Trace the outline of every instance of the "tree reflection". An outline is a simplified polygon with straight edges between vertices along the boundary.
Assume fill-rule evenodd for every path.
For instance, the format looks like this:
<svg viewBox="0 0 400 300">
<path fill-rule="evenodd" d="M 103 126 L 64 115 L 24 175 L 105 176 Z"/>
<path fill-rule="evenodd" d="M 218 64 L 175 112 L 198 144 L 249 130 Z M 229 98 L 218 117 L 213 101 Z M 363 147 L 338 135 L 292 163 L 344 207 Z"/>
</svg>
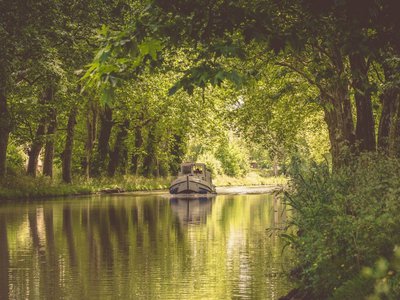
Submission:
<svg viewBox="0 0 400 300">
<path fill-rule="evenodd" d="M 2 298 L 9 296 L 16 299 L 47 298 L 96 299 L 100 298 L 141 299 L 161 298 L 165 299 L 220 298 L 243 298 L 250 297 L 259 299 L 274 298 L 280 290 L 278 274 L 282 263 L 281 249 L 277 237 L 268 235 L 266 229 L 282 224 L 281 203 L 270 196 L 222 195 L 210 198 L 173 198 L 124 196 L 77 201 L 51 202 L 44 205 L 30 204 L 18 210 L 11 209 L 6 212 L 0 208 L 0 289 Z"/>
<path fill-rule="evenodd" d="M 45 207 L 43 211 L 45 230 L 46 241 L 47 263 L 44 269 L 46 276 L 46 285 L 47 293 L 54 296 L 55 298 L 59 298 L 60 288 L 59 267 L 59 263 L 57 255 L 57 249 L 54 234 L 54 226 L 53 207 Z"/>
<path fill-rule="evenodd" d="M 129 250 L 128 227 L 129 225 L 127 212 L 125 208 L 121 206 L 121 207 L 117 208 L 113 205 L 109 205 L 109 216 L 110 224 L 112 232 L 115 232 L 117 239 L 118 243 L 119 251 L 125 255 L 129 255 Z"/>
<path fill-rule="evenodd" d="M 6 222 L 6 217 L 2 214 L 0 214 L 0 299 L 8 299 L 9 289 L 9 278 L 8 274 L 9 268 L 9 253 L 8 242 Z"/>
<path fill-rule="evenodd" d="M 63 209 L 63 230 L 65 234 L 67 242 L 68 253 L 69 255 L 69 260 L 72 267 L 77 266 L 77 254 L 75 246 L 73 229 L 72 224 L 71 208 L 70 205 L 65 205 Z"/>
<path fill-rule="evenodd" d="M 33 248 L 39 251 L 40 247 L 40 241 L 38 231 L 37 222 L 37 218 L 36 209 L 30 209 L 28 213 L 28 218 L 29 222 L 30 232 L 31 235 Z"/>
<path fill-rule="evenodd" d="M 211 213 L 213 200 L 215 196 L 212 197 L 184 198 L 179 197 L 175 197 L 170 199 L 170 205 L 173 212 L 180 224 L 184 225 L 195 224 L 204 224 L 207 220 L 207 216 Z"/>
</svg>

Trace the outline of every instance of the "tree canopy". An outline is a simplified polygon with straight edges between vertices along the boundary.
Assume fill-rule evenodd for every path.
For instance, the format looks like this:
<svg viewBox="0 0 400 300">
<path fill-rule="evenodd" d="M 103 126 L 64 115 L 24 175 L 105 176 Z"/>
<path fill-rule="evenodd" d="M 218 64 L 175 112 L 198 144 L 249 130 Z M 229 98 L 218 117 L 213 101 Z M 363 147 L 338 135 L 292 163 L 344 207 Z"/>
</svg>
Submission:
<svg viewBox="0 0 400 300">
<path fill-rule="evenodd" d="M 400 127 L 397 69 L 399 22 L 395 13 L 396 1 L 277 1 L 271 0 L 249 1 L 113 1 L 106 5 L 100 1 L 78 2 L 72 4 L 50 1 L 27 4 L 11 1 L 2 3 L 2 51 L 1 112 L 0 175 L 6 172 L 6 149 L 10 143 L 28 154 L 28 173 L 35 176 L 39 157 L 44 159 L 43 173 L 52 177 L 53 158 L 61 169 L 64 180 L 70 182 L 72 173 L 83 174 L 87 177 L 129 172 L 154 176 L 176 172 L 179 161 L 204 155 L 217 157 L 226 150 L 215 151 L 226 141 L 261 145 L 269 154 L 271 161 L 276 160 L 283 166 L 294 154 L 326 160 L 328 147 L 334 169 L 347 164 L 351 156 L 367 151 L 379 151 L 391 156 L 398 156 Z M 204 144 L 203 150 L 194 155 L 195 144 Z"/>
</svg>

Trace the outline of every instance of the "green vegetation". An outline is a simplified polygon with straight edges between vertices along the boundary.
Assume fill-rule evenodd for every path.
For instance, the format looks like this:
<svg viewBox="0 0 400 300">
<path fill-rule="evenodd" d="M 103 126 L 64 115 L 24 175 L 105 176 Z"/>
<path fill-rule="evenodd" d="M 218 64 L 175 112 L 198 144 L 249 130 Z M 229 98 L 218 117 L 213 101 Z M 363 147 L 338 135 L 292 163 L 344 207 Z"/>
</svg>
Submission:
<svg viewBox="0 0 400 300">
<path fill-rule="evenodd" d="M 128 190 L 162 186 L 163 178 L 176 175 L 181 161 L 203 161 L 210 167 L 218 184 L 251 183 L 264 180 L 250 174 L 250 164 L 276 177 L 290 173 L 293 178 L 293 185 L 287 196 L 294 211 L 293 225 L 299 234 L 287 237 L 304 261 L 299 266 L 298 275 L 301 292 L 318 297 L 349 298 L 360 290 L 373 297 L 397 298 L 399 281 L 395 247 L 399 245 L 399 227 L 396 218 L 399 185 L 397 169 L 400 157 L 400 26 L 396 1 L 364 0 L 296 1 L 250 0 L 240 1 L 174 0 L 122 1 L 76 0 L 73 5 L 59 0 L 22 1 L 6 0 L 0 3 L 0 180 L 4 194 L 43 195 L 54 190 L 64 193 L 94 191 L 119 184 Z"/>
<path fill-rule="evenodd" d="M 0 200 L 15 200 L 19 201 L 24 200 L 37 199 L 64 196 L 82 195 L 98 193 L 112 193 L 155 190 L 166 189 L 169 185 L 172 179 L 163 177 L 157 178 L 151 178 L 139 177 L 130 175 L 120 176 L 110 178 L 102 178 L 86 180 L 83 177 L 80 181 L 77 179 L 75 184 L 67 184 L 56 180 L 52 180 L 45 176 L 41 176 L 34 178 L 27 176 L 21 176 L 17 177 L 11 176 L 4 178 L 0 186 Z"/>
<path fill-rule="evenodd" d="M 19 176 L 8 176 L 3 179 L 0 185 L 0 200 L 15 200 L 19 201 L 64 196 L 69 196 L 102 193 L 117 193 L 124 192 L 145 191 L 166 190 L 173 178 L 167 177 L 148 178 L 141 176 L 128 175 L 122 176 L 95 178 L 88 180 L 84 178 L 76 178 L 76 183 L 72 184 L 66 184 L 61 181 L 52 179 L 45 176 L 41 176 L 34 178 L 24 175 Z M 283 176 L 274 177 L 272 176 L 264 177 L 258 172 L 252 171 L 241 177 L 233 177 L 225 175 L 216 175 L 213 181 L 216 186 L 240 186 L 263 185 L 287 185 L 287 178 Z"/>
<path fill-rule="evenodd" d="M 400 295 L 399 283 L 400 259 L 399 243 L 400 220 L 398 216 L 400 208 L 400 160 L 390 159 L 376 155 L 363 155 L 348 166 L 333 174 L 329 170 L 326 164 L 310 166 L 299 172 L 299 164 L 294 167 L 291 185 L 292 191 L 286 194 L 286 201 L 296 212 L 290 223 L 295 233 L 291 235 L 283 235 L 298 253 L 299 261 L 295 274 L 301 283 L 301 290 L 314 299 L 398 299 Z"/>
</svg>

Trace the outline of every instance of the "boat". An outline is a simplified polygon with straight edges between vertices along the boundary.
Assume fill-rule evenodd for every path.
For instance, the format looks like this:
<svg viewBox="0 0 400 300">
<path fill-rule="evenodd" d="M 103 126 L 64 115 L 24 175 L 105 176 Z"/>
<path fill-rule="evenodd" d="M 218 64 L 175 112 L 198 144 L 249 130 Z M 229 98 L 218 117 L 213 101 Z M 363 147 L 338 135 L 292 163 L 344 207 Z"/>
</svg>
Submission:
<svg viewBox="0 0 400 300">
<path fill-rule="evenodd" d="M 212 182 L 211 173 L 206 167 L 205 163 L 182 163 L 180 171 L 177 178 L 171 183 L 169 190 L 171 194 L 199 194 L 216 193 L 216 189 Z"/>
</svg>

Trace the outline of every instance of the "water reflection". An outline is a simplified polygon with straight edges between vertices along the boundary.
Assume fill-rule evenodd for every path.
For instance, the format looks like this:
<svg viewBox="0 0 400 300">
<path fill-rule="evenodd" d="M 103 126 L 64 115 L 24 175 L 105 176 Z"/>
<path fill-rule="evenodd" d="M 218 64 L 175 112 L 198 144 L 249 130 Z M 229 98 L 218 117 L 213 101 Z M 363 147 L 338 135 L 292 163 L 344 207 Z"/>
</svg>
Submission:
<svg viewBox="0 0 400 300">
<path fill-rule="evenodd" d="M 272 229 L 283 230 L 286 228 L 287 211 L 287 207 L 286 206 L 281 200 L 282 195 L 278 193 L 274 193 L 273 195 L 273 199 L 274 219 L 274 225 Z"/>
<path fill-rule="evenodd" d="M 6 220 L 5 215 L 0 213 L 0 299 L 7 299 L 9 291 L 8 288 L 9 284 L 8 279 L 9 259 L 8 240 L 6 226 Z"/>
<path fill-rule="evenodd" d="M 62 298 L 83 299 L 115 298 L 120 299 L 220 299 L 227 298 L 276 299 L 291 288 L 282 272 L 289 260 L 281 254 L 281 244 L 277 236 L 268 234 L 267 228 L 282 224 L 282 206 L 279 199 L 264 195 L 229 195 L 210 198 L 185 199 L 181 198 L 167 199 L 158 196 L 140 197 L 99 197 L 25 205 L 0 205 L 0 299 L 58 299 Z"/>
<path fill-rule="evenodd" d="M 211 197 L 204 197 L 188 198 L 184 198 L 174 197 L 170 199 L 171 208 L 174 214 L 182 225 L 191 225 L 202 224 L 206 223 L 207 217 L 211 212 L 213 200 L 214 200 L 216 196 Z"/>
</svg>

